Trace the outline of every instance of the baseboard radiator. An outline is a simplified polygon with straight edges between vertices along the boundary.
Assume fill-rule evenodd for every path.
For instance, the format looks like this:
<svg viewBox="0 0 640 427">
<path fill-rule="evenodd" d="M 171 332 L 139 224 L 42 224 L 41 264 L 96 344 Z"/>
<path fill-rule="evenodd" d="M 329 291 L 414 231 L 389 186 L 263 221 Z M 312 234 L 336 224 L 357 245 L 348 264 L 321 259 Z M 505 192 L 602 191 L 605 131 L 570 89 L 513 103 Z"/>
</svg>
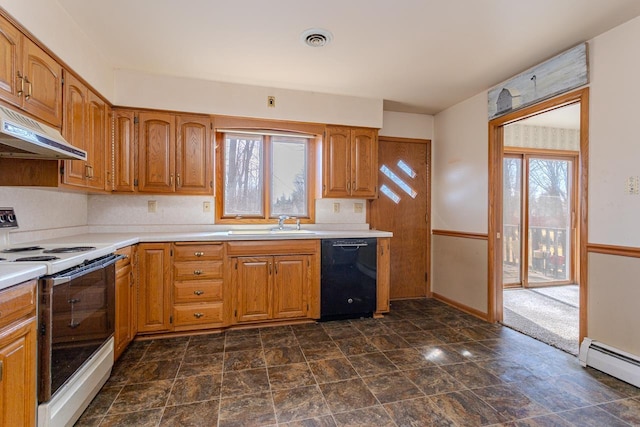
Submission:
<svg viewBox="0 0 640 427">
<path fill-rule="evenodd" d="M 589 366 L 594 368 L 635 386 L 640 388 L 640 359 L 639 357 L 593 340 L 589 338 L 585 338 L 580 346 L 579 357 L 580 362 L 583 367 Z"/>
</svg>

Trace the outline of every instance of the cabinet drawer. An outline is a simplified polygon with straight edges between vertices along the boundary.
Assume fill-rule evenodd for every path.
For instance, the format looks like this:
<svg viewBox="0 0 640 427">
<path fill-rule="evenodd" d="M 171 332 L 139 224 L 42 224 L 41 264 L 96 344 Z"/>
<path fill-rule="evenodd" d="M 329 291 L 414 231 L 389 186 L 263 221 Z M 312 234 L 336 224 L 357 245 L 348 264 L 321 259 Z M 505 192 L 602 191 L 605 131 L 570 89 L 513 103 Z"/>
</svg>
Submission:
<svg viewBox="0 0 640 427">
<path fill-rule="evenodd" d="M 176 261 L 191 261 L 214 260 L 222 260 L 223 256 L 223 243 L 215 244 L 182 244 L 176 243 L 174 246 L 174 255 Z"/>
<path fill-rule="evenodd" d="M 198 261 L 192 261 L 188 262 L 174 262 L 174 280 L 178 281 L 189 280 L 196 280 L 215 279 L 223 277 L 223 261 L 210 261 L 206 262 Z"/>
<path fill-rule="evenodd" d="M 8 288 L 0 292 L 0 328 L 19 318 L 35 311 L 36 291 L 36 280 L 28 282 Z"/>
<path fill-rule="evenodd" d="M 222 301 L 222 289 L 223 281 L 219 279 L 208 281 L 197 281 L 175 282 L 174 287 L 174 303 L 188 303 L 207 302 Z"/>
<path fill-rule="evenodd" d="M 223 322 L 223 307 L 222 303 L 214 303 L 210 304 L 194 304 L 174 306 L 175 327 L 190 325 L 214 324 Z"/>
</svg>

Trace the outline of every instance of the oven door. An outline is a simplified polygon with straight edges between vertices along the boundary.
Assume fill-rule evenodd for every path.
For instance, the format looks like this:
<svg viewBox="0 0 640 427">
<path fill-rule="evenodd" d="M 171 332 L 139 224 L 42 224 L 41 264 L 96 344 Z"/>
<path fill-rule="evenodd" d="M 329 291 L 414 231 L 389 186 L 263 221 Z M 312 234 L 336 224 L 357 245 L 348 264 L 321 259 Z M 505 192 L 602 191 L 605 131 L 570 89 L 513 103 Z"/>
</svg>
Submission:
<svg viewBox="0 0 640 427">
<path fill-rule="evenodd" d="M 111 255 L 97 260 L 84 266 L 41 279 L 39 286 L 39 385 L 38 395 L 39 402 L 47 402 L 83 364 L 89 360 L 114 333 L 115 299 L 115 262 L 119 257 Z"/>
</svg>

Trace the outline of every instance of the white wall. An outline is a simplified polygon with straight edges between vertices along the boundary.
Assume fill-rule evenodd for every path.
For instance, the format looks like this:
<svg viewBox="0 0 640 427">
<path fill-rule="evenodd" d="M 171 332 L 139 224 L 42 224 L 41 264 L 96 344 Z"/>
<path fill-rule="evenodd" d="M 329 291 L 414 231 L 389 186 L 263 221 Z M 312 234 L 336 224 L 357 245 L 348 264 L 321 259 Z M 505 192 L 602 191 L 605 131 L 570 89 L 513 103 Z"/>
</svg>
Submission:
<svg viewBox="0 0 640 427">
<path fill-rule="evenodd" d="M 26 28 L 41 42 L 87 81 L 108 100 L 113 100 L 113 68 L 100 53 L 61 6 L 55 0 L 0 0 L 0 6 L 16 19 L 22 26 Z"/>
<path fill-rule="evenodd" d="M 465 232 L 486 233 L 488 225 L 488 149 L 487 94 L 483 92 L 436 115 L 435 120 L 435 141 L 432 145 L 433 157 L 432 184 L 432 228 Z"/>
<path fill-rule="evenodd" d="M 430 115 L 397 112 L 387 111 L 383 111 L 383 125 L 379 132 L 379 136 L 383 136 L 420 139 L 433 139 L 434 116 Z"/>
</svg>

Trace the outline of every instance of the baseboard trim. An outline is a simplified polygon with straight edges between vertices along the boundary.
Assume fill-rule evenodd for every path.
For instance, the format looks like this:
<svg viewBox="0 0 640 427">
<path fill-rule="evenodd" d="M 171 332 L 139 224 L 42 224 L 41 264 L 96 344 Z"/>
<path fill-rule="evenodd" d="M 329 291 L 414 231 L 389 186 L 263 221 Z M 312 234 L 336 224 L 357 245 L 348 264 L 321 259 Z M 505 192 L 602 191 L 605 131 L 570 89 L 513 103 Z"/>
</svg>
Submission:
<svg viewBox="0 0 640 427">
<path fill-rule="evenodd" d="M 488 314 L 476 309 L 455 301 L 441 295 L 433 291 L 432 296 L 433 298 L 444 303 L 462 311 L 469 314 L 488 322 Z"/>
</svg>

